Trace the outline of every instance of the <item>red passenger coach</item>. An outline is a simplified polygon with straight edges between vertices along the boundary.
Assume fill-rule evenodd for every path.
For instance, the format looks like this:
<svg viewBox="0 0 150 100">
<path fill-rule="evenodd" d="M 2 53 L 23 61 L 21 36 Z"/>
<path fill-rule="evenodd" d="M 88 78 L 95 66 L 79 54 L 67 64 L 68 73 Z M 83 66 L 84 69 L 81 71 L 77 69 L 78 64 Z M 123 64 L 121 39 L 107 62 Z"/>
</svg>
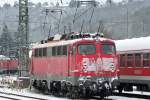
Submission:
<svg viewBox="0 0 150 100">
<path fill-rule="evenodd" d="M 0 75 L 6 75 L 10 74 L 8 75 L 12 74 L 16 74 L 17 72 L 17 60 L 14 58 L 10 58 L 3 56 L 5 55 L 0 55 Z"/>
<path fill-rule="evenodd" d="M 136 86 L 138 90 L 142 90 L 142 91 L 146 90 L 150 90 L 150 47 L 149 43 L 150 41 L 150 37 L 142 37 L 140 38 L 135 38 L 131 39 L 119 40 L 114 43 L 116 43 L 116 47 L 119 55 L 119 60 L 120 78 L 120 85 L 118 87 L 119 91 L 122 92 L 122 90 L 133 90 L 133 86 Z"/>
<path fill-rule="evenodd" d="M 60 37 L 60 40 L 55 37 L 54 37 L 52 41 L 48 41 L 47 43 L 39 44 L 35 45 L 33 48 L 33 52 L 30 72 L 31 70 L 31 78 L 33 81 L 33 86 L 38 89 L 41 90 L 48 90 L 55 94 L 57 94 L 62 93 L 66 95 L 67 94 L 74 96 L 89 96 L 98 95 L 102 97 L 108 96 L 110 94 L 112 86 L 115 82 L 116 79 L 117 81 L 117 59 L 115 45 L 113 41 L 109 39 L 103 38 L 98 37 L 98 34 L 76 34 L 74 33 L 69 35 Z M 62 40 L 62 37 L 66 37 L 64 38 Z"/>
</svg>

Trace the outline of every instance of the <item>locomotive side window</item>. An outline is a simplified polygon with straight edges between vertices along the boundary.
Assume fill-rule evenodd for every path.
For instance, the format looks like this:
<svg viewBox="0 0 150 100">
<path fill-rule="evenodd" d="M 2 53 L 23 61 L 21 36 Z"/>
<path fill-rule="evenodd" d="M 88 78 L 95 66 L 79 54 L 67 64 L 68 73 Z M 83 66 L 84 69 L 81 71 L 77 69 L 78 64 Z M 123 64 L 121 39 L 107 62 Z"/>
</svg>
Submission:
<svg viewBox="0 0 150 100">
<path fill-rule="evenodd" d="M 52 56 L 56 56 L 57 54 L 57 48 L 56 47 L 52 47 Z"/>
<path fill-rule="evenodd" d="M 63 49 L 62 54 L 63 55 L 67 55 L 67 46 L 62 46 Z"/>
<path fill-rule="evenodd" d="M 133 63 L 134 59 L 133 58 L 133 54 L 128 54 L 127 57 L 127 66 L 129 67 L 133 67 Z"/>
<path fill-rule="evenodd" d="M 42 54 L 42 48 L 39 48 L 39 55 L 41 58 Z"/>
<path fill-rule="evenodd" d="M 148 67 L 149 65 L 149 53 L 144 53 L 143 56 L 143 67 Z"/>
<path fill-rule="evenodd" d="M 115 49 L 114 45 L 108 44 L 102 44 L 101 49 L 102 47 L 101 51 L 102 49 L 103 54 L 114 54 L 115 53 Z"/>
<path fill-rule="evenodd" d="M 67 46 L 59 46 L 55 47 L 52 47 L 51 51 L 49 48 L 50 53 L 49 51 L 49 56 L 52 56 L 50 55 L 54 56 L 58 56 L 67 55 Z M 53 54 L 50 54 L 51 53 Z"/>
<path fill-rule="evenodd" d="M 45 48 L 43 48 L 42 52 L 43 51 L 42 57 L 43 56 L 47 56 L 47 49 Z"/>
<path fill-rule="evenodd" d="M 35 57 L 38 57 L 39 53 L 39 49 L 35 49 Z"/>
<path fill-rule="evenodd" d="M 120 67 L 125 67 L 126 58 L 125 54 L 121 54 L 120 57 Z"/>
<path fill-rule="evenodd" d="M 96 49 L 94 44 L 82 44 L 78 45 L 78 53 L 81 54 L 95 54 L 96 50 Z"/>
<path fill-rule="evenodd" d="M 49 47 L 47 49 L 47 56 L 52 56 L 52 49 L 53 48 Z"/>
<path fill-rule="evenodd" d="M 141 54 L 140 53 L 136 53 L 135 56 L 135 67 L 141 67 Z"/>
<path fill-rule="evenodd" d="M 57 55 L 61 55 L 62 51 L 62 50 L 61 46 L 58 46 L 57 49 Z"/>
</svg>

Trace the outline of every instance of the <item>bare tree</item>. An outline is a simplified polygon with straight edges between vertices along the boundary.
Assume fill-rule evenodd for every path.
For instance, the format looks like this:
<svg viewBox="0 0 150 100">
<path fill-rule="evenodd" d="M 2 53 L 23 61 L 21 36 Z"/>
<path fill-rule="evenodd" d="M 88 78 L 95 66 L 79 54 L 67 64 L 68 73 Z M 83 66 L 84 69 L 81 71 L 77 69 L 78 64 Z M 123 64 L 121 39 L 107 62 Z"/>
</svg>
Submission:
<svg viewBox="0 0 150 100">
<path fill-rule="evenodd" d="M 13 42 L 12 36 L 11 36 L 9 31 L 7 25 L 4 25 L 2 34 L 1 35 L 0 39 L 1 53 L 3 55 L 10 56 L 10 53 L 12 52 L 10 52 L 13 46 L 14 40 Z"/>
</svg>

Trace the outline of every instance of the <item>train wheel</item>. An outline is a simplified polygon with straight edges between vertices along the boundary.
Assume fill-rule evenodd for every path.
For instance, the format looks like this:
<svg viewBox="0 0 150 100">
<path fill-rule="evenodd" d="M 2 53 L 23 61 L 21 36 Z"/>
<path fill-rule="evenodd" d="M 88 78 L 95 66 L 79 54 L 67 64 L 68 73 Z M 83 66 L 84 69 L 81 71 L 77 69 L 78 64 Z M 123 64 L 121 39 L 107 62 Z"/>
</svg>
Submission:
<svg viewBox="0 0 150 100">
<path fill-rule="evenodd" d="M 102 83 L 102 88 L 100 92 L 100 97 L 102 100 L 105 96 L 106 97 L 110 95 L 112 91 L 110 90 L 112 90 L 110 84 L 109 86 L 109 82 L 106 81 Z"/>
<path fill-rule="evenodd" d="M 37 88 L 37 81 L 35 79 L 32 83 L 31 81 L 31 85 L 35 88 Z"/>
<path fill-rule="evenodd" d="M 45 81 L 42 81 L 42 92 L 44 93 L 48 93 L 48 85 L 47 81 L 43 80 Z"/>
<path fill-rule="evenodd" d="M 79 88 L 77 86 L 73 86 L 70 91 L 69 97 L 72 99 L 78 99 L 79 97 Z"/>
<path fill-rule="evenodd" d="M 66 82 L 61 82 L 61 93 L 64 98 L 67 94 L 67 86 Z"/>
<path fill-rule="evenodd" d="M 120 94 L 121 92 L 122 94 L 123 88 L 123 86 L 119 85 L 117 88 Z"/>
</svg>

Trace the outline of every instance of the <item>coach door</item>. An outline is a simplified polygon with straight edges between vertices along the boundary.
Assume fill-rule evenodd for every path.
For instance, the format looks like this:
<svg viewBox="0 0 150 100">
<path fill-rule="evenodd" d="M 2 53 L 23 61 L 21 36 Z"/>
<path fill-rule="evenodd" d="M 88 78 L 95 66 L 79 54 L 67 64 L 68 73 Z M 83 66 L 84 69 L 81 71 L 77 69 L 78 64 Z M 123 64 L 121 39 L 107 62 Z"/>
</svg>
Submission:
<svg viewBox="0 0 150 100">
<path fill-rule="evenodd" d="M 69 55 L 68 54 L 69 59 L 68 60 L 68 66 L 69 64 L 68 68 L 69 66 L 68 71 L 71 72 L 73 72 L 75 70 L 75 66 L 76 62 L 75 61 L 76 53 L 76 49 L 75 44 L 74 46 L 70 46 Z M 68 73 L 70 74 L 72 73 Z"/>
</svg>

